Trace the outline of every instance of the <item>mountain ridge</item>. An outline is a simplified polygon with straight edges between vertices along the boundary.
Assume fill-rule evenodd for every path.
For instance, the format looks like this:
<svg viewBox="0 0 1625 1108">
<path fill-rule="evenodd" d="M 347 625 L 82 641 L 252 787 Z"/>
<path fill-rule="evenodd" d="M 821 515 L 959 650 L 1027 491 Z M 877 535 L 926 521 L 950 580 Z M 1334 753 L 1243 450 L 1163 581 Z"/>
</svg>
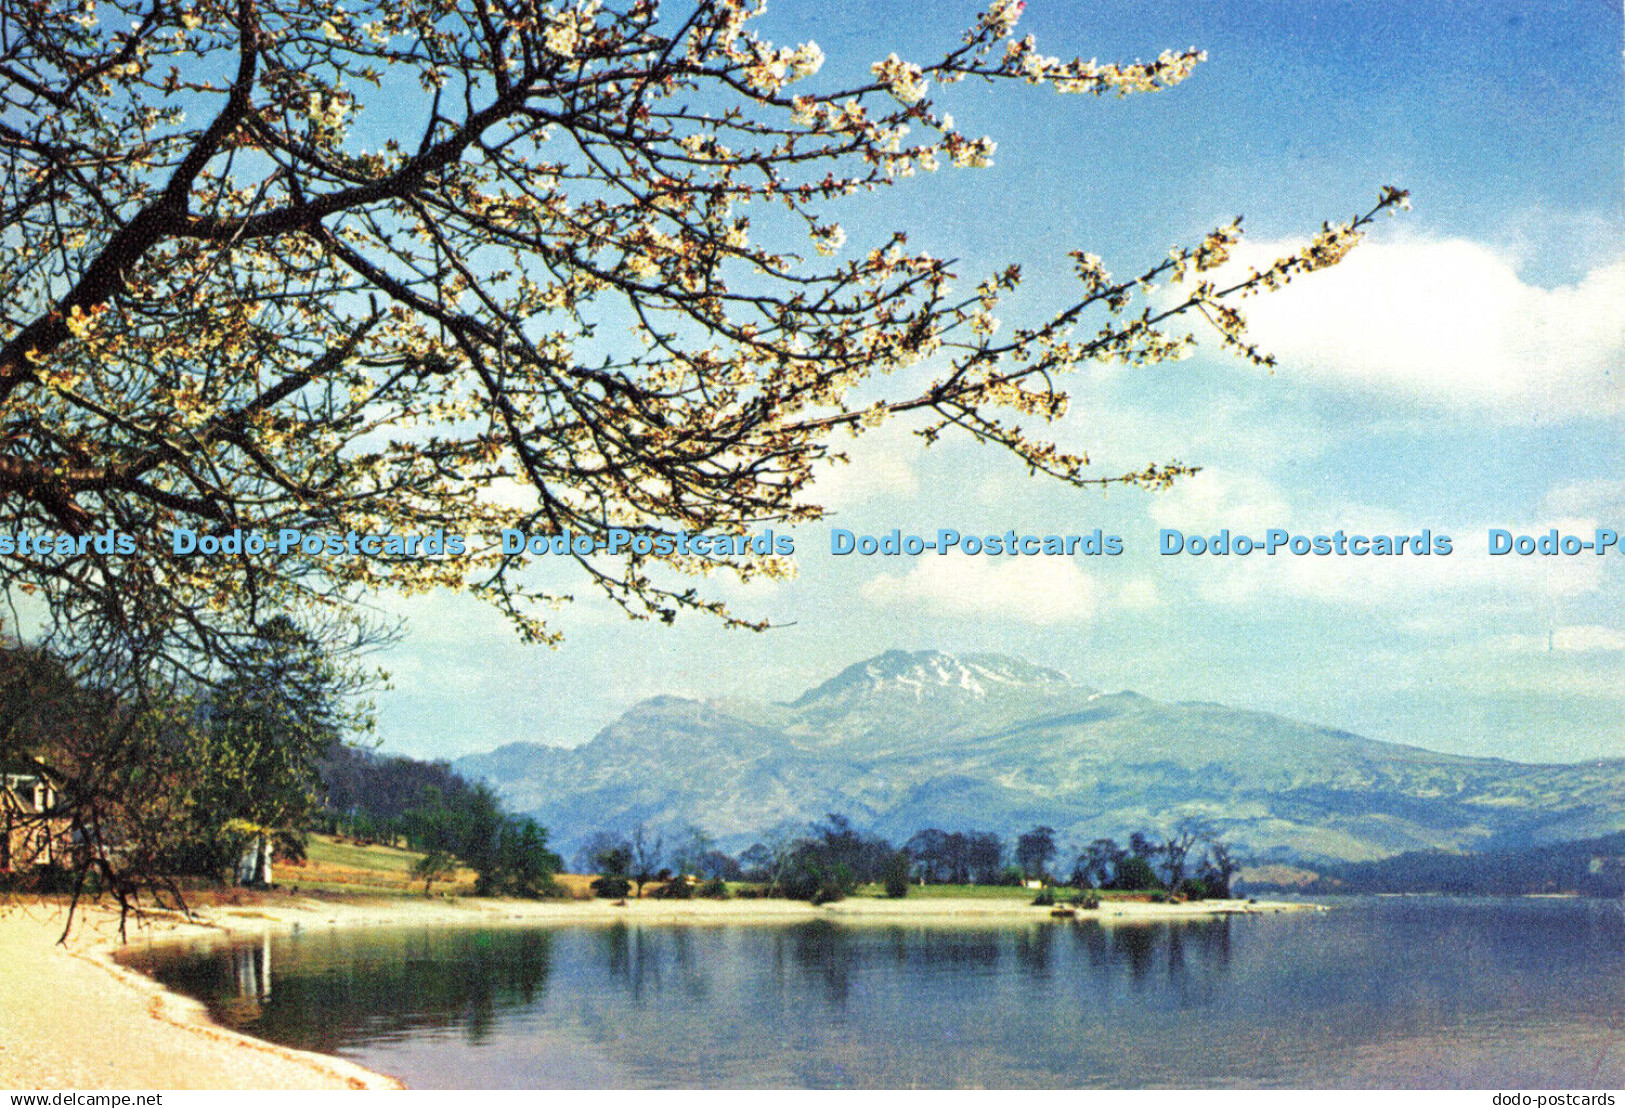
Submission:
<svg viewBox="0 0 1625 1108">
<path fill-rule="evenodd" d="M 1199 701 L 1161 702 L 1132 691 L 1103 693 L 1054 669 L 999 655 L 890 651 L 851 665 L 787 702 L 659 696 L 637 703 L 587 742 L 572 748 L 516 743 L 456 761 L 460 773 L 489 781 L 513 808 L 537 816 L 565 847 L 598 828 L 704 826 L 725 848 L 740 849 L 777 826 L 807 823 L 834 810 L 895 839 L 927 826 L 1016 833 L 1042 821 L 1079 841 L 1167 827 L 1188 815 L 1208 820 L 1254 856 L 1362 861 L 1418 849 L 1468 849 L 1490 844 L 1518 846 L 1625 829 L 1625 760 L 1569 765 L 1449 754 L 1311 724 L 1262 711 Z"/>
</svg>

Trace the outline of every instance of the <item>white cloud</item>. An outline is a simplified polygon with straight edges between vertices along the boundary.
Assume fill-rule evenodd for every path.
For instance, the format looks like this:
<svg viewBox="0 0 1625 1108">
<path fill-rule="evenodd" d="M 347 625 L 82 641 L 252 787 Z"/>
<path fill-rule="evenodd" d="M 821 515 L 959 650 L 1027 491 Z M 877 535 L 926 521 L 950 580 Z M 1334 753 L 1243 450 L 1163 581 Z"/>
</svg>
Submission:
<svg viewBox="0 0 1625 1108">
<path fill-rule="evenodd" d="M 1514 653 L 1546 652 L 1559 653 L 1615 653 L 1625 651 L 1625 632 L 1604 625 L 1587 624 L 1554 627 L 1548 636 L 1522 635 L 1510 635 L 1498 636 L 1490 641 L 1491 648 Z"/>
<path fill-rule="evenodd" d="M 1154 521 L 1164 527 L 1195 531 L 1225 527 L 1258 529 L 1289 526 L 1289 507 L 1285 498 L 1272 482 L 1258 475 L 1211 467 L 1179 482 L 1150 502 L 1148 513 Z"/>
<path fill-rule="evenodd" d="M 1154 579 L 1147 577 L 1135 577 L 1126 582 L 1119 591 L 1116 599 L 1118 607 L 1129 610 L 1148 610 L 1159 606 L 1162 601 L 1160 592 Z"/>
<path fill-rule="evenodd" d="M 1574 284 L 1546 289 L 1522 282 L 1511 259 L 1479 243 L 1454 239 L 1363 243 L 1333 269 L 1300 277 L 1287 288 L 1245 302 L 1253 339 L 1280 358 L 1281 373 L 1311 375 L 1333 384 L 1439 406 L 1469 408 L 1520 421 L 1625 412 L 1625 391 L 1618 374 L 1625 366 L 1625 260 L 1598 267 Z M 1237 254 L 1239 264 L 1261 266 L 1296 247 L 1291 243 L 1258 243 Z"/>
<path fill-rule="evenodd" d="M 1544 516 L 1561 515 L 1589 520 L 1612 519 L 1625 514 L 1625 480 L 1594 479 L 1570 483 L 1554 489 L 1543 498 L 1539 515 Z"/>
<path fill-rule="evenodd" d="M 1300 464 L 1319 455 L 1339 437 L 1319 414 L 1294 406 L 1290 420 L 1281 417 L 1279 391 L 1264 387 L 1241 394 L 1223 395 L 1204 394 L 1198 402 L 1184 402 L 1159 408 L 1143 407 L 1143 382 L 1128 375 L 1109 401 L 1092 402 L 1087 417 L 1057 425 L 1058 435 L 1064 448 L 1087 453 L 1101 474 L 1123 471 L 1150 461 L 1180 461 L 1202 465 L 1205 471 L 1227 459 L 1243 459 L 1250 468 L 1263 469 L 1285 464 Z"/>
<path fill-rule="evenodd" d="M 1040 625 L 1086 620 L 1094 615 L 1102 598 L 1101 584 L 1070 561 L 1046 557 L 1000 560 L 954 556 L 924 558 L 904 575 L 882 574 L 865 582 L 860 593 L 876 606 L 950 617 L 982 616 Z"/>
<path fill-rule="evenodd" d="M 512 508 L 523 511 L 529 511 L 538 507 L 539 499 L 536 489 L 528 483 L 512 478 L 498 478 L 482 490 L 481 498 L 487 502 L 503 507 Z"/>
<path fill-rule="evenodd" d="M 887 497 L 905 499 L 915 496 L 919 489 L 914 464 L 921 451 L 920 440 L 901 427 L 888 426 L 865 434 L 847 444 L 837 442 L 836 447 L 850 457 L 849 463 L 831 462 L 817 470 L 811 489 L 812 500 L 828 508 L 840 509 Z"/>
</svg>

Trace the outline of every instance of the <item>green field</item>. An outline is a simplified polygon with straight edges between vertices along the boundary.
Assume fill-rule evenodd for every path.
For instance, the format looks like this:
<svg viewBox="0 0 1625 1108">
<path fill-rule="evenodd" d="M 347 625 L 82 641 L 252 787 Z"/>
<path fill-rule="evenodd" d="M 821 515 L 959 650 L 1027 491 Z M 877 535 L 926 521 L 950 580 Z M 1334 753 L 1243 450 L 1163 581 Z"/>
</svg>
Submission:
<svg viewBox="0 0 1625 1108">
<path fill-rule="evenodd" d="M 1038 890 L 1018 886 L 996 885 L 938 884 L 918 885 L 910 884 L 907 898 L 932 899 L 981 899 L 1031 901 L 1038 895 Z M 1055 886 L 1050 890 L 1058 903 L 1068 903 L 1077 895 L 1092 895 L 1102 900 L 1123 899 L 1143 899 L 1148 894 L 1110 890 L 1088 890 L 1082 893 L 1068 886 Z M 883 887 L 877 884 L 861 886 L 855 895 L 859 897 L 885 897 Z"/>
<path fill-rule="evenodd" d="M 311 835 L 307 849 L 307 859 L 310 863 L 391 873 L 407 874 L 422 855 L 418 852 L 374 844 L 366 845 L 339 840 L 325 835 Z"/>
<path fill-rule="evenodd" d="M 1016 886 L 965 885 L 957 884 L 931 884 L 923 885 L 911 884 L 908 889 L 907 897 L 911 899 L 986 899 L 1031 901 L 1037 891 Z M 871 884 L 860 887 L 854 895 L 858 897 L 885 897 L 883 885 Z"/>
<path fill-rule="evenodd" d="M 422 856 L 419 852 L 375 844 L 362 844 L 313 833 L 308 839 L 306 860 L 302 863 L 280 862 L 274 868 L 277 885 L 311 891 L 394 896 L 423 894 L 423 882 L 411 875 L 412 868 Z M 434 891 L 461 894 L 472 892 L 474 871 L 460 868 L 454 880 L 435 883 Z"/>
</svg>

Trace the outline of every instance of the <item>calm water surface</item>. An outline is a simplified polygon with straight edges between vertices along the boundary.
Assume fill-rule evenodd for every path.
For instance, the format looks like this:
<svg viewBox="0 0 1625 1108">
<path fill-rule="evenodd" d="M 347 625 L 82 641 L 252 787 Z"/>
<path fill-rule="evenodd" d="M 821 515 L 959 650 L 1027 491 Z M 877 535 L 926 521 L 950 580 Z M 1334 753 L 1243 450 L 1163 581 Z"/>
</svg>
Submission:
<svg viewBox="0 0 1625 1108">
<path fill-rule="evenodd" d="M 1133 925 L 1051 922 L 995 927 L 841 924 L 682 926 L 625 924 L 539 928 L 310 931 L 249 944 L 149 948 L 133 960 L 172 988 L 201 998 L 221 1019 L 263 1038 L 346 1057 L 421 1087 L 1187 1087 L 1222 1086 L 1572 1088 L 1625 1086 L 1625 912 L 1614 902 L 1408 898 L 1346 900 L 1329 912 Z"/>
</svg>

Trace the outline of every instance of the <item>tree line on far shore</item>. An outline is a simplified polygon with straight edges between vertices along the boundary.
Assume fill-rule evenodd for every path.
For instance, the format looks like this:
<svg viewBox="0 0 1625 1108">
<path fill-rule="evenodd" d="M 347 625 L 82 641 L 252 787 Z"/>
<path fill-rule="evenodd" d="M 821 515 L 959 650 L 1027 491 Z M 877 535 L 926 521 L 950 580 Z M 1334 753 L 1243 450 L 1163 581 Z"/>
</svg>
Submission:
<svg viewBox="0 0 1625 1108">
<path fill-rule="evenodd" d="M 1467 896 L 1577 895 L 1613 899 L 1625 896 L 1625 831 L 1592 838 L 1513 847 L 1504 845 L 1469 854 L 1432 850 L 1406 852 L 1383 859 L 1362 862 L 1320 863 L 1315 878 L 1297 887 L 1312 894 L 1343 893 L 1387 894 L 1425 892 Z"/>
<path fill-rule="evenodd" d="M 722 852 L 704 830 L 690 825 L 669 846 L 665 836 L 640 823 L 628 833 L 600 829 L 587 837 L 573 859 L 575 871 L 597 875 L 592 888 L 603 897 L 641 896 L 645 886 L 659 881 L 661 895 L 723 895 L 729 881 L 756 885 L 756 894 L 826 902 L 846 897 L 864 885 L 881 885 L 889 896 L 903 897 L 913 884 L 1041 885 L 1168 894 L 1188 899 L 1227 898 L 1239 866 L 1231 850 L 1207 824 L 1185 819 L 1164 837 L 1136 831 L 1125 845 L 1104 837 L 1063 853 L 1053 828 L 1040 824 L 1008 843 L 994 831 L 923 829 L 899 847 L 880 835 L 857 830 L 846 816 L 832 812 L 803 831 L 783 830 L 733 856 Z"/>
</svg>

